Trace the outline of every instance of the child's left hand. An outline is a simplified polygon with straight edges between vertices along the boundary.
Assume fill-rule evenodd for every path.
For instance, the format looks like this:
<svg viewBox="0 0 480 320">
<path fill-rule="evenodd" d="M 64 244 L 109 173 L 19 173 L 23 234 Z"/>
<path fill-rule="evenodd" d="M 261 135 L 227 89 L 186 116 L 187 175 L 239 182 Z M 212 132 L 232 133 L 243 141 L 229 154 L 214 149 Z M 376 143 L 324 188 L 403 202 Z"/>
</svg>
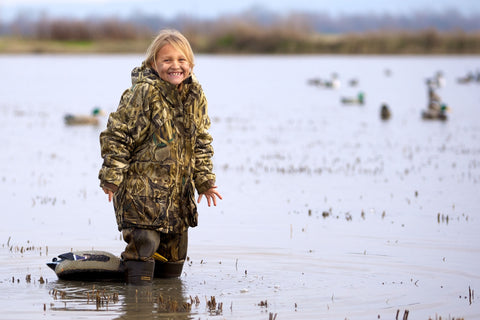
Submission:
<svg viewBox="0 0 480 320">
<path fill-rule="evenodd" d="M 222 199 L 222 197 L 217 190 L 216 191 L 217 186 L 214 186 L 212 187 L 203 193 L 199 195 L 198 200 L 198 202 L 199 204 L 203 196 L 205 196 L 209 207 L 211 206 L 211 202 L 213 201 L 213 205 L 216 206 L 216 197 L 219 197 L 217 198 Z"/>
</svg>

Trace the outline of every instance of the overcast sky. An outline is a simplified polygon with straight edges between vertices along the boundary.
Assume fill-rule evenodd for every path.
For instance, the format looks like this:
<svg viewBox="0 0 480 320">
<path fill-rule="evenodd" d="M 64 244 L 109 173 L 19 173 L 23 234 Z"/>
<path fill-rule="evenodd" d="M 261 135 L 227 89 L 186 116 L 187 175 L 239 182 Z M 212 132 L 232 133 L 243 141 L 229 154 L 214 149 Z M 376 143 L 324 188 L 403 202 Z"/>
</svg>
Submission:
<svg viewBox="0 0 480 320">
<path fill-rule="evenodd" d="M 34 13 L 43 12 L 52 17 L 62 16 L 77 17 L 82 17 L 94 15 L 109 16 L 128 16 L 135 11 L 148 12 L 161 15 L 166 18 L 172 18 L 179 14 L 186 14 L 203 18 L 212 18 L 224 14 L 238 13 L 255 7 L 259 7 L 279 13 L 288 13 L 292 10 L 315 12 L 324 12 L 332 15 L 373 13 L 408 14 L 415 11 L 442 12 L 447 9 L 456 9 L 461 13 L 467 16 L 480 13 L 480 0 L 438 0 L 434 1 L 428 0 L 135 0 L 122 0 L 116 1 L 108 0 L 0 0 L 0 19 L 9 20 L 20 12 L 27 13 Z"/>
</svg>

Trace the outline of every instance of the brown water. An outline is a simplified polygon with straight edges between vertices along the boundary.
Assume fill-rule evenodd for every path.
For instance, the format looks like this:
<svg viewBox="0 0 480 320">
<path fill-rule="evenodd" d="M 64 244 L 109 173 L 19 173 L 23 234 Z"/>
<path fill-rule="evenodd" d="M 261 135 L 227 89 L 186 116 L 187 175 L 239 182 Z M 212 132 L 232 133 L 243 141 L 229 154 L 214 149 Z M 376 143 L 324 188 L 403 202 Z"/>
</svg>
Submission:
<svg viewBox="0 0 480 320">
<path fill-rule="evenodd" d="M 96 104 L 109 112 L 115 109 L 121 93 L 129 84 L 129 71 L 142 60 L 137 56 L 1 56 L 0 67 L 2 71 L 0 103 L 0 142 L 2 146 L 0 184 L 3 223 L 0 227 L 0 319 L 268 319 L 270 314 L 280 319 L 394 319 L 409 311 L 408 319 L 449 318 L 479 319 L 480 271 L 480 121 L 480 83 L 460 84 L 455 79 L 480 68 L 480 57 L 446 57 L 198 56 L 196 72 L 208 96 L 214 141 L 217 182 L 225 199 L 214 209 L 201 203 L 199 227 L 190 230 L 189 260 L 180 279 L 156 280 L 151 288 L 136 288 L 117 283 L 86 283 L 62 281 L 44 264 L 59 254 L 73 250 L 96 249 L 119 254 L 125 246 L 117 230 L 112 209 L 98 185 L 97 175 L 100 163 L 98 136 L 106 121 L 99 127 L 68 127 L 63 124 L 64 113 L 88 113 Z M 448 122 L 424 122 L 419 115 L 427 103 L 426 79 L 442 69 L 447 81 L 438 93 L 451 107 Z M 343 82 L 338 90 L 308 86 L 307 79 L 315 77 L 327 78 L 335 71 Z M 366 95 L 365 106 L 341 106 L 341 96 L 355 96 L 361 89 Z M 379 120 L 380 103 L 388 102 L 393 114 L 389 122 Z M 357 88 L 347 85 L 351 77 L 360 80 Z"/>
</svg>

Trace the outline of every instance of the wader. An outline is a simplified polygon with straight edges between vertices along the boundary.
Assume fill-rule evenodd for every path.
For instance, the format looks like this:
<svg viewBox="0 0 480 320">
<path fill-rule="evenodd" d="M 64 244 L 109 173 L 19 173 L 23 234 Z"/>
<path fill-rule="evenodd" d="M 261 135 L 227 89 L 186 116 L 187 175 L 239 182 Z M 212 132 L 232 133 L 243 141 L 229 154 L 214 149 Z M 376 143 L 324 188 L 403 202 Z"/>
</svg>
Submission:
<svg viewBox="0 0 480 320">
<path fill-rule="evenodd" d="M 150 284 L 154 277 L 165 278 L 180 277 L 187 254 L 188 240 L 188 230 L 181 233 L 162 233 L 155 230 L 132 228 L 122 230 L 123 237 L 127 244 L 125 250 L 121 255 L 126 271 L 126 279 L 127 283 L 137 285 Z"/>
</svg>

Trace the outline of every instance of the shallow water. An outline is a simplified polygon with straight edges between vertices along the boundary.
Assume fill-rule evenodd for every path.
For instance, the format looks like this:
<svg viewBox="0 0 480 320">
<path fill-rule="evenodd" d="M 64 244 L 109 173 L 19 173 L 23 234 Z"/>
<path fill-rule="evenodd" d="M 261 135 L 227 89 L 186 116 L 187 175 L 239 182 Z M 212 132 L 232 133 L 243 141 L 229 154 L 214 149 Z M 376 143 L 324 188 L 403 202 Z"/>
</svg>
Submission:
<svg viewBox="0 0 480 320">
<path fill-rule="evenodd" d="M 64 113 L 88 113 L 96 105 L 109 112 L 115 109 L 122 91 L 129 86 L 129 70 L 142 61 L 140 56 L 1 56 L 0 141 L 2 145 L 0 187 L 4 221 L 0 227 L 0 319 L 133 319 L 142 317 L 173 319 L 267 319 L 276 314 L 278 319 L 394 319 L 409 311 L 409 319 L 461 317 L 479 319 L 480 265 L 480 121 L 480 83 L 460 84 L 455 79 L 480 68 L 480 57 L 467 57 L 229 56 L 198 56 L 196 72 L 208 97 L 214 140 L 217 183 L 224 198 L 215 209 L 201 203 L 199 227 L 190 230 L 189 260 L 180 279 L 156 280 L 151 289 L 127 287 L 121 284 L 61 282 L 45 264 L 57 255 L 72 250 L 97 249 L 119 254 L 125 246 L 116 227 L 112 208 L 98 186 L 97 175 L 100 163 L 98 136 L 107 121 L 103 118 L 101 127 L 68 127 L 63 124 Z M 423 121 L 419 115 L 428 102 L 425 80 L 439 70 L 444 72 L 447 84 L 437 92 L 452 108 L 447 122 Z M 317 88 L 306 84 L 311 77 L 328 78 L 335 71 L 342 82 L 340 89 Z M 341 106 L 340 97 L 356 95 L 361 89 L 367 97 L 365 106 Z M 380 104 L 385 102 L 392 108 L 392 119 L 384 122 L 379 119 Z M 351 77 L 360 80 L 357 88 L 347 85 Z M 183 302 L 192 303 L 190 312 L 182 308 Z M 213 296 L 217 303 L 213 309 L 208 306 Z M 93 297 L 100 293 L 99 304 Z"/>
</svg>

